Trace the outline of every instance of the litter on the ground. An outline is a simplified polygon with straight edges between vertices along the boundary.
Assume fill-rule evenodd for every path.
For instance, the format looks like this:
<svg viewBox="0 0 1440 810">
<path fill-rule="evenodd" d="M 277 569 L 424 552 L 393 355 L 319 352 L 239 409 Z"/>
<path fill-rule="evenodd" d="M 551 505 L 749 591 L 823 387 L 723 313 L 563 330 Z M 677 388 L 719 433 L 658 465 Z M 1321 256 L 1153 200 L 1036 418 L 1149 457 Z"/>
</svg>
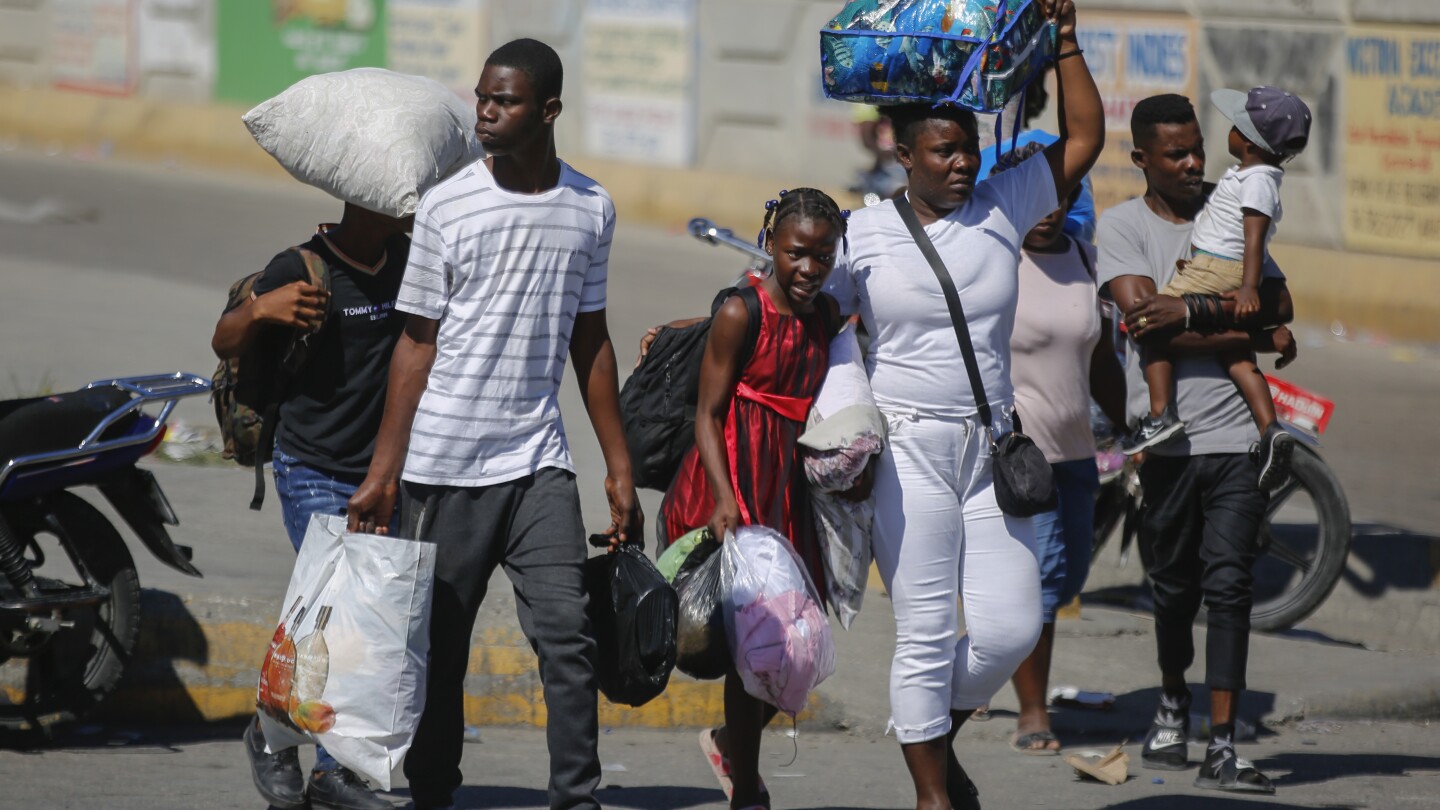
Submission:
<svg viewBox="0 0 1440 810">
<path fill-rule="evenodd" d="M 1065 762 L 1076 770 L 1078 777 L 1092 779 L 1112 786 L 1124 783 L 1128 778 L 1129 755 L 1123 750 L 1124 741 L 1105 755 L 1098 757 L 1083 756 L 1074 754 L 1065 757 Z"/>
<path fill-rule="evenodd" d="M 1074 708 L 1100 710 L 1109 710 L 1113 708 L 1116 701 L 1114 693 L 1088 691 L 1082 690 L 1074 686 L 1057 686 L 1049 691 L 1049 698 L 1051 705 Z"/>
</svg>

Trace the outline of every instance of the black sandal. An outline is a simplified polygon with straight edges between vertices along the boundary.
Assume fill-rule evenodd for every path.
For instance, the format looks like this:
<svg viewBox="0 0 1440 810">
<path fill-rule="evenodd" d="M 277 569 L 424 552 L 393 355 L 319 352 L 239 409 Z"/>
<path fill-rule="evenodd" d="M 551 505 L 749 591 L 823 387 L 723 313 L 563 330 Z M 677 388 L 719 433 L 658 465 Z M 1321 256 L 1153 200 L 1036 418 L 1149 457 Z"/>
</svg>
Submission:
<svg viewBox="0 0 1440 810">
<path fill-rule="evenodd" d="M 1225 747 L 1212 751 L 1201 767 L 1194 784 L 1198 788 L 1239 793 L 1250 793 L 1270 795 L 1275 793 L 1275 789 L 1270 780 L 1249 761 L 1238 757 L 1232 748 Z"/>
</svg>

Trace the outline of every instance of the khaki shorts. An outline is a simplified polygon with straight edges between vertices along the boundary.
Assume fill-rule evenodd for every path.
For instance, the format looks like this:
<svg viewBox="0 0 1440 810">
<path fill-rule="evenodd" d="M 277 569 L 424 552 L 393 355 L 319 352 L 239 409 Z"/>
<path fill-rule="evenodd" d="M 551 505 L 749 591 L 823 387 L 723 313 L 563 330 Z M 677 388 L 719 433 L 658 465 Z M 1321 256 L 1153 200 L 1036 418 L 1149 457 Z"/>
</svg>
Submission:
<svg viewBox="0 0 1440 810">
<path fill-rule="evenodd" d="M 1234 291 L 1242 286 L 1244 271 L 1242 261 L 1233 260 L 1196 250 L 1190 260 L 1180 262 L 1177 273 L 1160 294 L 1177 297 L 1184 294 L 1216 294 Z"/>
</svg>

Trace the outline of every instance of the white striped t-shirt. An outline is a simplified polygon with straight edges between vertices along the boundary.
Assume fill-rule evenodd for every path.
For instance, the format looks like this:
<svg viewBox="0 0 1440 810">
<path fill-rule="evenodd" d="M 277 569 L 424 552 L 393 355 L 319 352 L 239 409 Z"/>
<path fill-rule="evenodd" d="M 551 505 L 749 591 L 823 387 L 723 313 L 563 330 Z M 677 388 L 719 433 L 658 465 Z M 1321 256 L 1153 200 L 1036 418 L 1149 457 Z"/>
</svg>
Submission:
<svg viewBox="0 0 1440 810">
<path fill-rule="evenodd" d="M 562 163 L 558 186 L 536 195 L 515 194 L 499 187 L 482 159 L 426 192 L 417 209 L 409 260 L 396 309 L 439 321 L 436 357 L 414 419 L 403 479 L 417 483 L 472 487 L 500 483 L 530 475 L 547 466 L 574 471 L 557 401 L 576 314 L 605 309 L 608 259 L 615 221 L 613 201 L 599 184 Z"/>
</svg>

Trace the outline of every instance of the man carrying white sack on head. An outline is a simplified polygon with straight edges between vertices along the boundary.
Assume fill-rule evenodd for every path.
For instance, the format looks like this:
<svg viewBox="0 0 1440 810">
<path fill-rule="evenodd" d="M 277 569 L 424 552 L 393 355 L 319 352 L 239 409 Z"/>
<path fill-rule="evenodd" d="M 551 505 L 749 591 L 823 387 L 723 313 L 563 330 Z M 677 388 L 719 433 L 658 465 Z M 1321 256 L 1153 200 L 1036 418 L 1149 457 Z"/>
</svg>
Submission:
<svg viewBox="0 0 1440 810">
<path fill-rule="evenodd" d="M 281 351 L 297 330 L 312 333 L 305 365 L 281 394 L 272 461 L 275 485 L 287 534 L 298 552 L 312 515 L 345 515 L 346 505 L 368 470 L 384 407 L 390 359 L 405 322 L 394 310 L 410 250 L 409 233 L 420 193 L 480 155 L 473 134 L 475 113 L 437 82 L 373 68 L 309 77 L 246 114 L 244 120 L 257 141 L 294 176 L 345 201 L 340 224 L 320 224 L 308 241 L 275 255 L 254 285 L 253 297 L 221 315 L 211 344 L 222 360 L 261 351 Z M 320 747 L 307 788 L 295 747 L 269 754 L 257 721 L 244 734 L 253 779 L 261 797 L 282 810 L 306 807 L 364 810 L 392 807 Z"/>
</svg>

